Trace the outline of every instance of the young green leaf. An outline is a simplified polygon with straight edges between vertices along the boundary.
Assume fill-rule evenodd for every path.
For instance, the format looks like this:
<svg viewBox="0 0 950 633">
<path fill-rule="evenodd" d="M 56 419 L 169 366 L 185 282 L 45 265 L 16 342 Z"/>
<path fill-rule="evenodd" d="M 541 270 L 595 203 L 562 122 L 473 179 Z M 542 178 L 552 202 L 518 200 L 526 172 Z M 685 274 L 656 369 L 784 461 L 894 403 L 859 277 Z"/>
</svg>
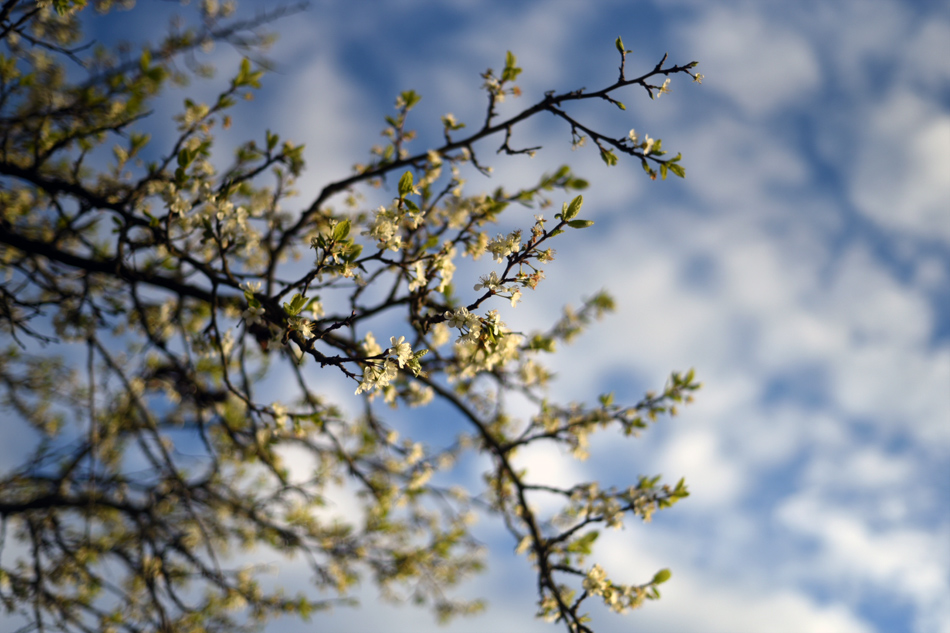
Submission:
<svg viewBox="0 0 950 633">
<path fill-rule="evenodd" d="M 289 303 L 284 303 L 283 306 L 288 315 L 295 316 L 300 313 L 303 308 L 307 305 L 308 301 L 306 297 L 297 292 Z"/>
<path fill-rule="evenodd" d="M 397 105 L 401 105 L 407 111 L 411 109 L 421 100 L 421 95 L 412 90 L 401 92 Z"/>
<path fill-rule="evenodd" d="M 583 201 L 583 197 L 579 194 L 569 204 L 565 205 L 561 215 L 566 222 L 574 219 L 580 211 Z"/>
<path fill-rule="evenodd" d="M 670 569 L 662 569 L 656 573 L 651 582 L 651 583 L 656 585 L 661 584 L 669 580 L 672 575 Z"/>
<path fill-rule="evenodd" d="M 509 50 L 506 55 L 506 60 L 505 67 L 503 71 L 501 79 L 503 82 L 514 81 L 521 72 L 523 70 L 516 66 L 516 56 Z"/>
<path fill-rule="evenodd" d="M 603 161 L 609 166 L 613 166 L 618 163 L 618 159 L 612 150 L 601 150 L 600 154 Z"/>
<path fill-rule="evenodd" d="M 568 544 L 567 548 L 567 552 L 579 554 L 586 556 L 591 554 L 593 544 L 597 539 L 599 535 L 599 531 L 591 531 Z"/>
<path fill-rule="evenodd" d="M 338 242 L 344 240 L 350 232 L 350 223 L 348 219 L 344 219 L 336 224 L 333 229 L 332 234 L 333 240 Z"/>
<path fill-rule="evenodd" d="M 413 192 L 413 176 L 411 171 L 406 171 L 400 180 L 398 187 L 400 197 L 403 198 Z"/>
</svg>

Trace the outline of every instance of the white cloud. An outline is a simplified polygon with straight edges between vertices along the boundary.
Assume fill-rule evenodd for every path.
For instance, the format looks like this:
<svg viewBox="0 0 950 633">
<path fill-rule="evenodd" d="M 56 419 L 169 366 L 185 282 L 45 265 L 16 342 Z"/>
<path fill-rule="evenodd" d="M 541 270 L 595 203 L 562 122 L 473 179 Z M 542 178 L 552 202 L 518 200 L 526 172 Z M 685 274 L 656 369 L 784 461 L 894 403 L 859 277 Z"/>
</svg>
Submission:
<svg viewBox="0 0 950 633">
<path fill-rule="evenodd" d="M 708 113 L 701 120 L 692 122 L 693 129 L 684 130 L 683 137 L 675 142 L 678 149 L 682 148 L 688 171 L 686 185 L 698 199 L 715 206 L 725 213 L 742 213 L 761 218 L 763 214 L 771 213 L 777 202 L 775 192 L 777 188 L 799 187 L 808 182 L 810 175 L 810 168 L 786 134 L 771 125 L 757 123 L 725 113 Z"/>
<path fill-rule="evenodd" d="M 733 503 L 741 494 L 748 476 L 735 456 L 728 455 L 724 450 L 719 439 L 711 430 L 692 429 L 688 432 L 676 433 L 665 446 L 658 460 L 658 470 L 663 472 L 685 477 L 689 483 L 691 494 L 688 510 L 706 510 L 723 507 Z"/>
<path fill-rule="evenodd" d="M 367 159 L 369 147 L 378 139 L 375 122 L 369 113 L 363 93 L 353 79 L 341 73 L 330 53 L 310 51 L 312 56 L 294 67 L 292 77 L 276 77 L 272 79 L 276 96 L 268 100 L 265 111 L 261 115 L 281 137 L 306 146 L 304 153 L 306 164 L 305 176 L 296 185 L 304 200 L 313 199 L 323 185 L 350 176 L 353 164 Z M 375 123 L 369 130 L 366 125 L 367 121 Z"/>
<path fill-rule="evenodd" d="M 813 461 L 814 467 L 808 472 L 808 481 L 813 485 L 823 485 L 834 488 L 840 486 L 859 487 L 865 490 L 879 490 L 885 486 L 900 486 L 912 479 L 915 474 L 915 469 L 909 457 L 900 458 L 886 453 L 878 447 L 867 447 L 863 448 L 849 447 L 847 452 L 832 459 Z"/>
<path fill-rule="evenodd" d="M 873 70 L 891 62 L 901 49 L 915 39 L 909 32 L 912 21 L 912 10 L 908 4 L 897 0 L 847 0 L 839 2 L 811 5 L 807 13 L 797 15 L 800 28 L 808 33 L 822 50 L 822 64 L 832 72 L 835 86 L 843 87 L 850 94 L 863 94 L 874 89 L 876 74 Z"/>
<path fill-rule="evenodd" d="M 640 610 L 624 617 L 611 616 L 595 617 L 596 630 L 608 632 L 629 630 L 631 626 L 642 630 L 660 630 L 672 633 L 800 633 L 804 631 L 832 633 L 872 633 L 874 629 L 853 612 L 849 605 L 833 602 L 822 603 L 801 590 L 784 586 L 776 573 L 770 573 L 754 563 L 756 552 L 749 544 L 756 540 L 755 527 L 740 534 L 726 535 L 744 556 L 731 571 L 702 569 L 695 561 L 715 557 L 717 553 L 699 551 L 691 545 L 696 536 L 680 532 L 661 532 L 656 524 L 604 532 L 598 542 L 599 551 L 609 551 L 608 572 L 620 582 L 642 582 L 660 568 L 672 568 L 673 578 L 662 586 L 662 600 L 648 603 Z M 701 547 L 711 547 L 707 541 Z"/>
<path fill-rule="evenodd" d="M 910 37 L 904 59 L 904 70 L 913 73 L 916 81 L 926 89 L 937 91 L 942 90 L 950 79 L 950 20 L 930 17 L 921 21 L 919 30 Z"/>
<path fill-rule="evenodd" d="M 850 174 L 850 193 L 858 209 L 883 227 L 903 231 L 918 237 L 950 241 L 950 212 L 947 207 L 950 196 L 950 115 L 933 100 L 908 92 L 906 85 L 895 88 L 883 101 L 870 106 L 863 119 L 856 146 L 851 152 L 855 159 Z"/>
<path fill-rule="evenodd" d="M 747 586 L 737 583 L 722 583 L 719 578 L 678 579 L 679 587 L 667 589 L 657 607 L 650 605 L 648 609 L 656 609 L 645 622 L 670 633 L 753 633 L 763 631 L 773 633 L 872 633 L 874 628 L 842 604 L 823 605 L 803 592 L 791 590 L 764 590 L 760 587 Z"/>
<path fill-rule="evenodd" d="M 872 529 L 862 517 L 851 514 L 848 509 L 822 499 L 814 493 L 802 493 L 786 500 L 777 511 L 777 519 L 793 531 L 816 540 L 821 549 L 804 569 L 813 576 L 812 580 L 824 585 L 828 584 L 857 582 L 863 585 L 871 585 L 882 595 L 892 595 L 905 602 L 917 603 L 920 615 L 946 613 L 946 596 L 950 594 L 950 583 L 946 571 L 950 562 L 950 547 L 945 539 L 946 527 L 933 533 L 908 527 Z M 946 630 L 925 623 L 921 631 L 937 631 Z"/>
<path fill-rule="evenodd" d="M 821 65 L 812 46 L 806 38 L 787 27 L 767 18 L 763 12 L 752 11 L 747 4 L 740 9 L 717 8 L 709 11 L 682 32 L 680 39 L 694 50 L 707 76 L 705 84 L 741 107 L 745 114 L 755 117 L 773 114 L 800 104 L 813 95 L 821 81 Z"/>
</svg>

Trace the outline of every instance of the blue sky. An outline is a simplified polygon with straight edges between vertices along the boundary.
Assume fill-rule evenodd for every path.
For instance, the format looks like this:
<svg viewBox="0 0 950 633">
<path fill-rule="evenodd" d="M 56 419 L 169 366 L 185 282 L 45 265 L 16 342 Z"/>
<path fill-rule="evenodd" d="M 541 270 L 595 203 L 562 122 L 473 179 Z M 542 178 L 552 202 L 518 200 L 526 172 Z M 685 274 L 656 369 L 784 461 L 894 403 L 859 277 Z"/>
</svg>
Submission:
<svg viewBox="0 0 950 633">
<path fill-rule="evenodd" d="M 667 50 L 675 63 L 699 60 L 702 86 L 674 78 L 672 92 L 655 101 L 631 91 L 623 113 L 606 105 L 586 108 L 583 115 L 622 136 L 629 128 L 664 139 L 664 148 L 683 153 L 688 178 L 651 183 L 634 162 L 607 168 L 590 147 L 571 152 L 569 130 L 548 118 L 516 132 L 517 143 L 545 145 L 535 159 L 495 157 L 492 140 L 477 149 L 496 170 L 492 179 L 470 178 L 469 192 L 525 182 L 566 162 L 591 182 L 583 209 L 598 224 L 561 242 L 544 284 L 503 317 L 511 325 L 547 322 L 559 307 L 605 286 L 618 300 L 619 310 L 555 357 L 559 395 L 589 401 L 609 389 L 629 401 L 662 383 L 669 371 L 695 367 L 705 385 L 695 404 L 632 442 L 601 437 L 583 464 L 537 449 L 521 456 L 535 478 L 565 483 L 598 478 L 618 485 L 653 472 L 688 480 L 693 496 L 652 521 L 602 535 L 596 553 L 618 580 L 640 581 L 664 566 L 674 570 L 662 600 L 624 617 L 595 612 L 598 632 L 645 630 L 661 633 L 950 633 L 950 7 L 944 2 L 868 0 L 741 2 L 698 0 L 400 1 L 313 2 L 308 11 L 276 24 L 281 37 L 272 52 L 279 72 L 266 76 L 261 98 L 235 112 L 234 138 L 262 137 L 261 124 L 307 145 L 308 169 L 300 184 L 303 200 L 368 156 L 398 91 L 413 88 L 424 97 L 410 119 L 421 133 L 414 150 L 436 141 L 445 112 L 472 123 L 484 117 L 479 72 L 502 66 L 506 49 L 519 56 L 523 97 L 507 107 L 528 106 L 547 90 L 596 89 L 616 79 L 618 34 L 631 50 L 627 74 L 652 67 Z M 559 630 L 534 619 L 532 573 L 499 524 L 484 516 L 477 529 L 491 549 L 488 572 L 462 587 L 463 594 L 488 598 L 488 613 L 447 626 L 447 632 Z M 437 626 L 425 611 L 379 604 L 367 586 L 361 610 L 338 610 L 309 624 L 276 623 L 270 631 L 415 631 Z M 277 576 L 285 585 L 306 582 L 304 571 L 281 561 Z M 162 27 L 133 12 L 120 18 L 143 32 Z M 224 49 L 214 51 L 224 74 L 237 55 Z M 264 3 L 243 2 L 240 11 L 252 12 Z"/>
</svg>

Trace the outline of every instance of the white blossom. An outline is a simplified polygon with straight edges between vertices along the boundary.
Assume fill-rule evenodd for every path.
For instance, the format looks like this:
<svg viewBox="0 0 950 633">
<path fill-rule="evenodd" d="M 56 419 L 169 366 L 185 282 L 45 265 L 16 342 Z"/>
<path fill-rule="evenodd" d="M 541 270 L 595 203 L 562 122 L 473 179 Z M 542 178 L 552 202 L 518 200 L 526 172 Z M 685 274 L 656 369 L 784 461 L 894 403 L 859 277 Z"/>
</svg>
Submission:
<svg viewBox="0 0 950 633">
<path fill-rule="evenodd" d="M 272 415 L 277 425 L 281 425 L 285 423 L 287 419 L 287 410 L 285 406 L 278 402 L 273 402 L 270 406 Z"/>
<path fill-rule="evenodd" d="M 394 355 L 397 363 L 400 368 L 404 367 L 412 357 L 412 350 L 410 344 L 405 342 L 405 337 L 400 336 L 398 340 L 394 337 L 391 337 L 391 341 L 390 354 Z"/>
<path fill-rule="evenodd" d="M 493 255 L 496 261 L 500 263 L 504 261 L 506 257 L 518 251 L 520 247 L 521 232 L 517 230 L 510 233 L 506 236 L 499 236 L 487 244 L 487 248 Z"/>
<path fill-rule="evenodd" d="M 365 354 L 370 357 L 380 355 L 382 352 L 382 348 L 376 341 L 372 332 L 368 332 L 362 344 L 362 347 Z"/>
<path fill-rule="evenodd" d="M 643 150 L 643 154 L 646 155 L 650 154 L 652 150 L 655 143 L 655 139 L 652 139 L 649 135 L 645 135 L 644 137 Z"/>
<path fill-rule="evenodd" d="M 593 595 L 602 595 L 609 585 L 607 578 L 606 571 L 598 565 L 595 564 L 588 572 L 582 583 L 583 588 L 589 593 Z"/>
<path fill-rule="evenodd" d="M 382 250 L 388 249 L 394 251 L 398 251 L 402 245 L 402 237 L 398 234 L 400 218 L 397 214 L 381 206 L 377 211 L 373 221 L 362 234 L 371 237 L 377 241 L 377 246 Z"/>
<path fill-rule="evenodd" d="M 247 325 L 252 325 L 262 323 L 262 317 L 265 313 L 265 309 L 262 307 L 249 306 L 246 310 L 243 311 L 242 315 Z"/>
<path fill-rule="evenodd" d="M 500 280 L 496 272 L 492 271 L 489 275 L 484 275 L 480 277 L 480 283 L 474 285 L 474 290 L 485 289 L 492 292 L 495 292 L 499 290 L 504 290 Z"/>
<path fill-rule="evenodd" d="M 364 392 L 369 392 L 375 389 L 382 389 L 388 386 L 392 380 L 397 376 L 397 370 L 396 363 L 390 359 L 386 359 L 383 363 L 379 364 L 375 363 L 367 365 L 364 369 L 363 379 L 355 392 L 358 395 Z"/>
</svg>

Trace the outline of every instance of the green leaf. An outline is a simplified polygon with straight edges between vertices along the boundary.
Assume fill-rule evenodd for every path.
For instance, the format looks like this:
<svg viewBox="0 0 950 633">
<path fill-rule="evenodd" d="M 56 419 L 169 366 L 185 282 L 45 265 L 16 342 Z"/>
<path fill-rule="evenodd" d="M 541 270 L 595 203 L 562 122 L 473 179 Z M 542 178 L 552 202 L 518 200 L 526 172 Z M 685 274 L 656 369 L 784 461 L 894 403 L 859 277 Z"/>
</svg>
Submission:
<svg viewBox="0 0 950 633">
<path fill-rule="evenodd" d="M 242 60 L 237 77 L 233 80 L 236 86 L 241 86 L 249 84 L 251 80 L 251 64 L 249 59 L 245 57 Z"/>
<path fill-rule="evenodd" d="M 622 40 L 620 36 L 618 36 L 615 42 L 615 45 L 617 49 L 621 54 L 625 54 L 625 48 Z"/>
<path fill-rule="evenodd" d="M 75 10 L 79 10 L 85 7 L 87 3 L 87 0 L 54 0 L 53 5 L 57 13 L 61 16 L 65 16 Z"/>
<path fill-rule="evenodd" d="M 413 192 L 413 176 L 411 171 L 406 171 L 400 180 L 398 187 L 400 197 L 403 198 Z"/>
<path fill-rule="evenodd" d="M 593 544 L 597 539 L 599 535 L 599 531 L 591 531 L 570 543 L 567 547 L 567 552 L 579 554 L 586 556 L 591 554 Z"/>
<path fill-rule="evenodd" d="M 296 293 L 289 303 L 284 303 L 283 306 L 285 310 L 290 316 L 294 316 L 301 312 L 301 311 L 308 303 L 307 298 L 299 293 Z"/>
<path fill-rule="evenodd" d="M 579 229 L 590 227 L 594 224 L 594 221 L 588 220 L 574 220 L 569 222 L 568 221 L 568 226 L 572 228 Z"/>
<path fill-rule="evenodd" d="M 408 90 L 400 93 L 400 99 L 403 105 L 402 107 L 407 111 L 411 109 L 421 100 L 421 96 L 413 90 Z"/>
<path fill-rule="evenodd" d="M 516 66 L 516 58 L 509 50 L 506 55 L 506 64 L 501 78 L 502 82 L 512 81 L 516 79 L 518 75 L 522 72 L 522 69 Z"/>
<path fill-rule="evenodd" d="M 674 162 L 670 162 L 672 163 L 668 163 L 669 170 L 677 176 L 681 178 L 685 178 L 685 168 Z"/>
<path fill-rule="evenodd" d="M 571 201 L 569 205 L 566 205 L 562 212 L 563 219 L 567 221 L 573 220 L 579 212 L 583 203 L 583 199 L 581 195 L 578 195 Z"/>
<path fill-rule="evenodd" d="M 661 584 L 669 580 L 672 575 L 670 569 L 662 569 L 656 573 L 651 582 L 651 583 L 656 585 Z"/>
<path fill-rule="evenodd" d="M 618 159 L 612 150 L 601 150 L 600 154 L 602 159 L 609 166 L 613 166 L 618 163 Z"/>
<path fill-rule="evenodd" d="M 344 219 L 335 225 L 332 232 L 332 239 L 338 242 L 344 240 L 350 232 L 350 223 L 348 219 Z"/>
<path fill-rule="evenodd" d="M 345 250 L 344 257 L 346 261 L 351 263 L 358 259 L 364 247 L 361 244 L 353 243 Z"/>
<path fill-rule="evenodd" d="M 515 80 L 522 70 L 516 66 L 516 57 L 512 52 L 507 50 L 505 67 L 501 78 L 502 82 L 512 81 Z"/>
<path fill-rule="evenodd" d="M 529 343 L 529 349 L 543 351 L 550 353 L 554 353 L 556 342 L 552 339 L 539 334 L 534 335 Z"/>
</svg>

